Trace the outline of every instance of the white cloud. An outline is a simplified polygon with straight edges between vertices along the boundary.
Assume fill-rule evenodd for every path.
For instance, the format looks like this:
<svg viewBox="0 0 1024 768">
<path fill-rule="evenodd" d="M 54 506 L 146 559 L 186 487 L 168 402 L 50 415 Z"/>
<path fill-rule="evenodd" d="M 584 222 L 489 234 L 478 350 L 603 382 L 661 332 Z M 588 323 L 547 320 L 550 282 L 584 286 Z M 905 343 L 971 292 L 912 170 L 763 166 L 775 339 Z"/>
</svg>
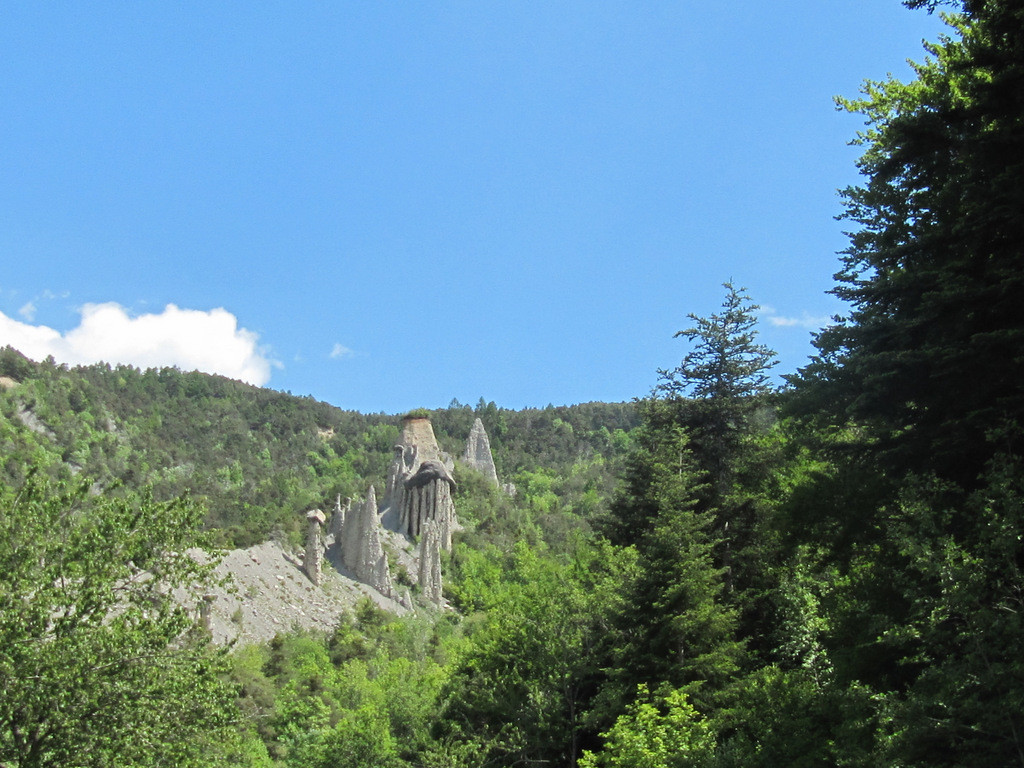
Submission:
<svg viewBox="0 0 1024 768">
<path fill-rule="evenodd" d="M 329 355 L 330 359 L 344 359 L 353 356 L 354 354 L 353 350 L 339 343 L 335 343 Z"/>
<path fill-rule="evenodd" d="M 29 301 L 22 306 L 18 311 L 18 314 L 28 321 L 32 321 L 35 317 L 37 307 L 33 301 Z"/>
<path fill-rule="evenodd" d="M 271 367 L 275 365 L 258 346 L 258 334 L 239 327 L 234 315 L 222 308 L 206 311 L 183 309 L 169 303 L 160 314 L 145 314 L 133 317 L 122 306 L 112 303 L 87 304 L 80 310 L 81 320 L 78 326 L 63 334 L 49 327 L 20 322 L 0 313 L 0 345 L 10 345 L 29 357 L 39 360 L 51 355 L 59 362 L 73 365 L 100 362 L 128 364 L 142 368 L 176 366 L 182 369 L 215 373 L 261 386 L 269 382 Z"/>
<path fill-rule="evenodd" d="M 772 307 L 763 306 L 758 314 L 761 319 L 776 327 L 795 327 L 812 330 L 818 330 L 831 323 L 831 316 L 813 316 L 805 311 L 798 317 L 790 317 L 778 315 Z"/>
</svg>

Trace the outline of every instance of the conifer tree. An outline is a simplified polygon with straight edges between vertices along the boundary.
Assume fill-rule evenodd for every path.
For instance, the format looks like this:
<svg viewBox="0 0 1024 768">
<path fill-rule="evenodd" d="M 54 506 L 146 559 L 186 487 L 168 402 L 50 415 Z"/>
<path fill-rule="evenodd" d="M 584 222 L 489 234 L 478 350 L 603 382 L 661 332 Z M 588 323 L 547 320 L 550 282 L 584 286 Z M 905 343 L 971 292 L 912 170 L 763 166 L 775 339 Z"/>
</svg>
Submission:
<svg viewBox="0 0 1024 768">
<path fill-rule="evenodd" d="M 716 541 L 713 511 L 699 508 L 698 495 L 703 486 L 684 430 L 678 426 L 668 429 L 641 428 L 627 486 L 617 505 L 619 513 L 637 521 L 638 572 L 628 589 L 617 624 L 620 638 L 611 681 L 602 698 L 620 708 L 642 683 L 653 689 L 687 686 L 698 702 L 706 702 L 715 691 L 721 689 L 737 669 L 742 650 L 736 639 L 736 612 L 722 601 L 723 574 L 714 557 Z"/>
<path fill-rule="evenodd" d="M 674 370 L 659 370 L 660 381 L 655 389 L 675 423 L 685 426 L 690 436 L 692 450 L 705 485 L 698 495 L 700 509 L 710 514 L 714 522 L 716 563 L 723 568 L 725 598 L 740 611 L 743 636 L 767 635 L 765 595 L 769 588 L 767 573 L 771 557 L 764 534 L 766 511 L 763 489 L 776 460 L 770 441 L 763 439 L 774 421 L 770 398 L 773 391 L 769 376 L 776 353 L 757 341 L 757 308 L 744 289 L 729 282 L 724 283 L 725 294 L 720 311 L 705 317 L 689 314 L 692 325 L 674 335 L 686 338 L 693 346 Z"/>
<path fill-rule="evenodd" d="M 841 103 L 866 118 L 867 129 L 861 133 L 863 184 L 846 190 L 847 220 L 855 224 L 834 293 L 851 304 L 849 316 L 817 337 L 818 355 L 796 381 L 796 404 L 810 422 L 825 426 L 857 450 L 855 476 L 872 469 L 877 502 L 840 567 L 831 641 L 838 676 L 853 687 L 866 687 L 879 704 L 876 765 L 1024 765 L 1024 676 L 1020 662 L 1021 562 L 1020 428 L 1024 423 L 1024 321 L 1018 307 L 1024 276 L 1024 68 L 1024 5 L 1006 0 L 966 0 L 962 15 L 948 17 L 952 35 L 926 47 L 932 57 L 915 67 L 915 80 L 866 83 L 862 98 Z M 835 451 L 839 475 L 847 471 L 849 455 Z M 835 515 L 839 502 L 821 509 L 822 516 Z M 835 551 L 834 542 L 815 542 L 824 551 Z M 915 0 L 907 5 L 935 7 L 931 0 Z"/>
<path fill-rule="evenodd" d="M 675 338 L 684 337 L 694 345 L 675 369 L 658 371 L 660 379 L 655 392 L 669 401 L 685 405 L 685 421 L 693 432 L 695 448 L 712 482 L 712 489 L 719 498 L 725 495 L 735 470 L 735 460 L 744 436 L 765 396 L 772 391 L 768 373 L 774 364 L 775 352 L 757 342 L 756 311 L 759 307 L 751 301 L 744 288 L 736 288 L 731 281 L 723 284 L 726 291 L 721 310 L 705 318 L 694 314 L 687 315 L 694 325 L 676 333 Z"/>
<path fill-rule="evenodd" d="M 979 0 L 966 3 L 967 15 L 949 18 L 954 36 L 926 46 L 931 58 L 915 66 L 914 81 L 866 82 L 861 99 L 839 100 L 842 107 L 864 116 L 867 127 L 855 140 L 865 151 L 858 164 L 866 181 L 845 191 L 846 219 L 854 224 L 834 293 L 853 307 L 844 321 L 825 330 L 816 340 L 820 352 L 798 382 L 808 410 L 822 410 L 837 425 L 853 420 L 867 437 L 871 455 L 886 472 L 935 472 L 964 486 L 974 482 L 996 446 L 984 447 L 994 430 L 1011 440 L 1024 420 L 1024 323 L 1019 305 L 1024 286 L 1024 83 L 1024 6 L 1014 0 Z"/>
</svg>

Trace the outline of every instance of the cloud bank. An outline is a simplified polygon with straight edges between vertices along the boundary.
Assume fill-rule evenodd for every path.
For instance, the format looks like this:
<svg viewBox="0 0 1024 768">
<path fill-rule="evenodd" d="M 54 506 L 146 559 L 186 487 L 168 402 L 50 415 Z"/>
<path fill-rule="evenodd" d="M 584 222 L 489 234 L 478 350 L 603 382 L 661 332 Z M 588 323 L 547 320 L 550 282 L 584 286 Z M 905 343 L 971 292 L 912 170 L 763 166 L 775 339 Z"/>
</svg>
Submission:
<svg viewBox="0 0 1024 768">
<path fill-rule="evenodd" d="M 63 334 L 49 327 L 17 321 L 0 312 L 0 346 L 10 345 L 32 359 L 41 360 L 51 355 L 56 361 L 72 365 L 96 363 L 127 364 L 143 368 L 175 366 L 186 371 L 195 370 L 224 376 L 260 386 L 269 381 L 273 363 L 259 347 L 257 334 L 239 326 L 235 316 L 222 308 L 205 311 L 182 309 L 169 303 L 161 313 L 132 316 L 119 303 L 86 304 L 80 311 L 81 319 L 79 325 Z"/>
</svg>

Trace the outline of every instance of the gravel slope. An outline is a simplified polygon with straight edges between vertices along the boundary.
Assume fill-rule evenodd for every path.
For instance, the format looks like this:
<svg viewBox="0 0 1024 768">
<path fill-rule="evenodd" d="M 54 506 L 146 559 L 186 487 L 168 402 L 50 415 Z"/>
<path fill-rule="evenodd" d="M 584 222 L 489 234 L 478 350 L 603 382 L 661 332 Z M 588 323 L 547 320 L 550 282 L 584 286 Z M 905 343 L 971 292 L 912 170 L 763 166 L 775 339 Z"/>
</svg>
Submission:
<svg viewBox="0 0 1024 768">
<path fill-rule="evenodd" d="M 333 629 L 340 615 L 364 597 L 370 597 L 378 606 L 397 614 L 408 613 L 406 607 L 345 575 L 331 558 L 325 558 L 321 586 L 315 587 L 302 569 L 301 560 L 271 540 L 246 549 L 228 551 L 216 570 L 217 577 L 230 576 L 230 585 L 207 590 L 211 597 L 210 625 L 214 641 L 220 644 L 232 643 L 247 644 L 269 641 L 275 634 L 295 627 L 328 631 Z M 405 545 L 398 548 L 400 561 L 413 562 L 409 546 Z"/>
</svg>

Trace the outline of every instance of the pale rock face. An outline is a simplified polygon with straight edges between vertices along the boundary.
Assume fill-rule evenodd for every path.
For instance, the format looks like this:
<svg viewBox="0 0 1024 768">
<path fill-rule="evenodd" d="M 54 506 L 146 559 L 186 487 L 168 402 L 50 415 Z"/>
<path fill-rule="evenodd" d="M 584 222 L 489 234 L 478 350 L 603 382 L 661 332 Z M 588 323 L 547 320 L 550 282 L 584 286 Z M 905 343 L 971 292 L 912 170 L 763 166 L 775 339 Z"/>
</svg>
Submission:
<svg viewBox="0 0 1024 768">
<path fill-rule="evenodd" d="M 425 520 L 436 520 L 439 525 L 439 543 L 446 549 L 451 549 L 451 531 L 456 525 L 454 504 L 451 497 L 455 484 L 451 474 L 454 467 L 451 457 L 440 450 L 429 419 L 420 417 L 404 418 L 401 443 L 395 446 L 393 459 L 388 475 L 386 520 L 391 528 L 412 538 L 420 535 Z"/>
<path fill-rule="evenodd" d="M 403 420 L 403 429 L 401 443 L 406 446 L 414 446 L 418 449 L 419 461 L 440 460 L 442 453 L 436 440 L 430 420 L 424 417 L 408 417 Z"/>
<path fill-rule="evenodd" d="M 366 533 L 370 518 L 409 538 L 420 537 L 418 575 L 423 594 L 428 601 L 438 606 L 442 605 L 442 590 L 440 549 L 451 550 L 453 533 L 457 523 L 452 495 L 455 488 L 453 459 L 440 449 L 428 418 L 410 417 L 404 420 L 401 440 L 395 447 L 387 478 L 383 514 L 378 517 L 374 495 L 372 516 L 366 511 L 372 501 L 336 516 L 343 521 L 335 541 L 340 541 L 342 560 L 357 578 L 390 596 L 395 594 L 388 567 L 379 539 Z M 474 451 L 490 460 L 494 482 L 497 483 L 486 434 L 481 423 L 474 445 L 481 446 Z M 411 596 L 404 597 L 411 605 Z"/>
<path fill-rule="evenodd" d="M 390 513 L 391 528 L 400 532 L 407 533 L 405 521 L 399 517 L 396 528 L 395 512 L 400 515 L 404 507 L 405 481 L 413 475 L 421 462 L 419 456 L 418 446 L 412 445 L 399 444 L 394 447 L 394 456 L 388 474 L 385 503 Z"/>
<path fill-rule="evenodd" d="M 369 585 L 386 596 L 392 596 L 393 588 L 387 559 L 381 540 L 375 488 L 371 485 L 366 501 L 344 516 L 344 521 L 341 531 L 340 549 L 342 561 L 358 580 Z"/>
<path fill-rule="evenodd" d="M 419 577 L 419 584 L 423 595 L 430 602 L 439 607 L 443 604 L 440 557 L 439 526 L 433 521 L 427 521 L 424 525 L 420 548 Z"/>
<path fill-rule="evenodd" d="M 335 542 L 340 541 L 342 531 L 344 527 L 345 519 L 351 510 L 352 502 L 352 498 L 346 498 L 344 505 L 342 504 L 340 494 L 338 494 L 335 505 L 329 528 L 329 533 L 335 537 Z"/>
<path fill-rule="evenodd" d="M 455 483 L 446 467 L 440 461 L 427 461 L 422 463 L 416 473 L 405 480 L 402 499 L 401 520 L 404 525 L 402 532 L 411 537 L 420 536 L 427 521 L 437 524 L 438 542 L 446 551 L 451 549 L 451 531 L 455 524 L 455 513 L 452 491 L 455 487 Z"/>
<path fill-rule="evenodd" d="M 498 479 L 488 437 L 481 419 L 477 418 L 474 423 L 469 436 L 463 458 L 464 462 L 484 474 L 493 485 L 498 486 Z"/>
<path fill-rule="evenodd" d="M 308 576 L 314 585 L 319 586 L 321 582 L 323 555 L 323 546 L 321 538 L 321 527 L 326 519 L 323 513 L 319 510 L 313 510 L 306 513 L 308 528 L 304 564 L 304 568 Z"/>
</svg>

